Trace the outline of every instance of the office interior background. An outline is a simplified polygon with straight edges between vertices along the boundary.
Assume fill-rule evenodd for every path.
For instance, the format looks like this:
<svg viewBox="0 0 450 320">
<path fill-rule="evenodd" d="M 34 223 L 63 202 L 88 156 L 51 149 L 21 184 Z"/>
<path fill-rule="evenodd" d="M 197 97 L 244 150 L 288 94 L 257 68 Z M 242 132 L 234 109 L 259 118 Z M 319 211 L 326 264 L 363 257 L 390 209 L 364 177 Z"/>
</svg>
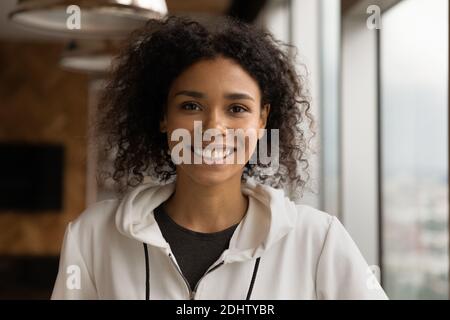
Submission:
<svg viewBox="0 0 450 320">
<path fill-rule="evenodd" d="M 369 263 L 391 299 L 449 299 L 449 128 L 448 124 L 449 60 L 449 2 L 445 0 L 168 0 L 116 1 L 118 5 L 109 11 L 101 9 L 103 1 L 92 1 L 90 8 L 84 9 L 94 17 L 79 30 L 69 30 L 61 25 L 61 16 L 66 15 L 67 1 L 25 1 L 5 0 L 0 2 L 0 299 L 48 299 L 56 276 L 59 252 L 66 225 L 92 203 L 115 196 L 112 181 L 100 177 L 99 170 L 111 166 L 111 155 L 105 155 L 95 142 L 96 104 L 118 44 L 133 29 L 143 24 L 149 7 L 161 14 L 180 14 L 207 20 L 224 15 L 231 15 L 250 23 L 268 28 L 279 39 L 297 48 L 287 48 L 298 63 L 299 71 L 307 73 L 313 113 L 318 121 L 310 189 L 300 201 L 339 217 Z M 113 10 L 124 10 L 125 15 L 118 15 Z"/>
</svg>

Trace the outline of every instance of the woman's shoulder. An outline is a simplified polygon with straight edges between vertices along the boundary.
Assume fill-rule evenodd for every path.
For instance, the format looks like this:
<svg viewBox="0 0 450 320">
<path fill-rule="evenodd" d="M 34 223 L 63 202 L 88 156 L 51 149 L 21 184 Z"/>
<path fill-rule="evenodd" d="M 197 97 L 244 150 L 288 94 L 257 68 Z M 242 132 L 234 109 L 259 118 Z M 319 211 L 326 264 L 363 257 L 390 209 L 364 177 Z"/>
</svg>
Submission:
<svg viewBox="0 0 450 320">
<path fill-rule="evenodd" d="M 334 215 L 316 208 L 310 205 L 302 204 L 296 204 L 297 219 L 301 223 L 308 223 L 320 226 L 328 226 L 334 219 L 338 219 Z"/>
<path fill-rule="evenodd" d="M 331 214 L 324 211 L 318 209 L 312 206 L 304 204 L 296 204 L 296 222 L 295 226 L 298 233 L 304 236 L 308 236 L 319 237 L 323 240 L 327 235 L 332 225 L 336 224 L 341 225 L 338 218 Z"/>
<path fill-rule="evenodd" d="M 79 234 L 94 233 L 99 233 L 102 231 L 107 231 L 104 229 L 109 229 L 115 225 L 115 213 L 119 204 L 119 199 L 109 199 L 96 202 L 86 207 L 86 209 L 76 218 L 70 222 L 70 227 L 71 231 Z"/>
</svg>

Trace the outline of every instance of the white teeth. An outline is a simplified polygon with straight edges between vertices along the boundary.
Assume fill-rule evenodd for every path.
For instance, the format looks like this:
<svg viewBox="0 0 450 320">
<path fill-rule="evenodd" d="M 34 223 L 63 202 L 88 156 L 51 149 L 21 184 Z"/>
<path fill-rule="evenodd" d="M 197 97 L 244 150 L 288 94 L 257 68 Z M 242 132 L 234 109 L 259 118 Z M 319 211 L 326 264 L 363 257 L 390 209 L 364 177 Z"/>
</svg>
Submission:
<svg viewBox="0 0 450 320">
<path fill-rule="evenodd" d="M 221 160 L 233 153 L 235 151 L 231 148 L 228 148 L 224 151 L 219 149 L 215 149 L 211 150 L 212 149 L 193 148 L 194 153 L 198 156 L 201 157 L 214 161 L 217 160 Z"/>
</svg>

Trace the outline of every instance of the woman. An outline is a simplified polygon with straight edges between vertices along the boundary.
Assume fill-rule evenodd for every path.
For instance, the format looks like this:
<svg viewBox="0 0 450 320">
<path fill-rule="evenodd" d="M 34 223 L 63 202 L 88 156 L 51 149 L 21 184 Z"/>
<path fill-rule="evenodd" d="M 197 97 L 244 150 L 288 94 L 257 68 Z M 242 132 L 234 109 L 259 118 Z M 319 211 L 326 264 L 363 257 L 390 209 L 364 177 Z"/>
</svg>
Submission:
<svg viewBox="0 0 450 320">
<path fill-rule="evenodd" d="M 289 194 L 293 198 L 302 192 L 308 179 L 308 147 L 313 125 L 302 77 L 296 73 L 293 63 L 269 33 L 231 19 L 206 26 L 187 18 L 169 17 L 161 21 L 152 20 L 134 36 L 119 58 L 101 104 L 101 130 L 107 135 L 110 148 L 116 148 L 113 177 L 123 188 L 130 187 L 121 198 L 99 202 L 90 207 L 66 229 L 59 270 L 52 298 L 58 299 L 386 299 L 386 295 L 370 272 L 367 264 L 343 226 L 335 217 L 306 205 L 296 205 L 282 190 L 295 190 Z M 249 161 L 261 149 L 267 149 L 270 161 Z M 249 134 L 228 136 L 240 130 Z M 143 182 L 148 175 L 152 182 Z"/>
</svg>

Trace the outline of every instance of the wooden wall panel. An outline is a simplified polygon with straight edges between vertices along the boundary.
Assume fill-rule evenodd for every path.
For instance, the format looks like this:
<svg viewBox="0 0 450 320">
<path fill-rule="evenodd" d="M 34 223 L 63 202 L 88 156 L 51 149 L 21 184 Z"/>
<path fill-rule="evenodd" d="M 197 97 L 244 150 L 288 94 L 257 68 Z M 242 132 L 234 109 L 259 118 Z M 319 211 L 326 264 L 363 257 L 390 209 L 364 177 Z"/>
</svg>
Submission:
<svg viewBox="0 0 450 320">
<path fill-rule="evenodd" d="M 50 255 L 59 253 L 61 242 L 66 224 L 80 214 L 85 209 L 85 202 L 87 123 L 88 80 L 86 76 L 63 71 L 58 65 L 59 56 L 63 48 L 63 44 L 45 43 L 0 42 L 0 142 L 13 141 L 39 143 L 59 143 L 65 146 L 65 161 L 63 203 L 63 212 L 42 212 L 34 213 L 0 212 L 0 255 Z M 20 168 L 11 168 L 11 170 L 20 170 Z"/>
</svg>

